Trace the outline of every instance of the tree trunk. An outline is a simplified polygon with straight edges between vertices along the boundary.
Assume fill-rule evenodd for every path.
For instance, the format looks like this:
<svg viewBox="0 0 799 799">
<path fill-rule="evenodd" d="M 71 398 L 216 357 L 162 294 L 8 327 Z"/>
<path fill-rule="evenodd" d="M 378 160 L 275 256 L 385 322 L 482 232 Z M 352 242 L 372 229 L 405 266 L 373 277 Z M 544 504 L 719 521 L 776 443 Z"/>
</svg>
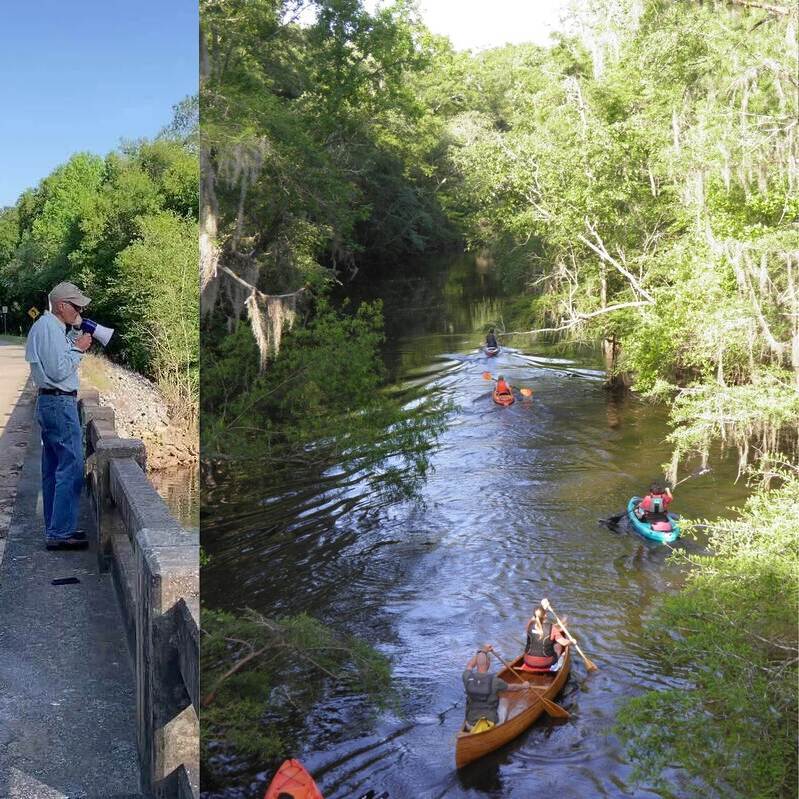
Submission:
<svg viewBox="0 0 799 799">
<path fill-rule="evenodd" d="M 220 254 L 220 250 L 217 242 L 218 222 L 218 203 L 215 191 L 215 172 L 212 155 L 203 139 L 201 130 L 200 155 L 201 176 L 200 181 L 200 207 L 199 234 L 201 310 L 202 314 L 209 314 L 215 305 L 218 290 L 217 279 L 217 270 Z M 200 31 L 200 105 L 202 105 L 203 90 L 209 75 L 209 60 L 204 33 Z"/>
<path fill-rule="evenodd" d="M 607 269 L 604 262 L 600 264 L 600 306 L 603 308 L 607 307 Z"/>
<path fill-rule="evenodd" d="M 629 388 L 632 382 L 631 377 L 628 373 L 617 371 L 621 353 L 621 344 L 615 336 L 611 336 L 602 340 L 602 348 L 607 374 L 604 386 L 607 390 L 618 392 L 626 392 Z"/>
<path fill-rule="evenodd" d="M 218 220 L 218 203 L 215 191 L 215 172 L 211 157 L 206 146 L 201 145 L 200 152 L 201 174 L 200 222 L 199 231 L 201 291 L 205 294 L 210 285 L 216 280 L 220 252 L 217 242 Z M 212 309 L 204 308 L 206 312 Z"/>
<path fill-rule="evenodd" d="M 799 333 L 796 333 L 792 339 L 792 350 L 791 354 L 792 366 L 794 374 L 794 379 L 798 392 L 799 390 Z"/>
</svg>

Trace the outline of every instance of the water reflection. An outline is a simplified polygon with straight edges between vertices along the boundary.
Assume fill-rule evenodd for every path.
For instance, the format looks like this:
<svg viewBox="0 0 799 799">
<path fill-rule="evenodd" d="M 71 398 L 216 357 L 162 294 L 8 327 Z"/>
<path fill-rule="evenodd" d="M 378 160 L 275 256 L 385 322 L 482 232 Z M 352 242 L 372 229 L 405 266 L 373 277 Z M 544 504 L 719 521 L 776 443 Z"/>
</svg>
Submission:
<svg viewBox="0 0 799 799">
<path fill-rule="evenodd" d="M 197 528 L 199 524 L 199 468 L 195 465 L 187 465 L 149 473 L 148 477 L 158 493 L 165 501 L 170 510 L 183 527 Z"/>
<path fill-rule="evenodd" d="M 372 717 L 359 696 L 335 694 L 318 703 L 301 730 L 302 758 L 329 799 L 346 799 L 372 787 L 393 797 L 525 797 L 556 792 L 559 797 L 655 797 L 657 793 L 630 787 L 630 769 L 611 730 L 618 700 L 654 686 L 679 685 L 685 674 L 663 674 L 641 630 L 661 596 L 679 586 L 685 575 L 666 549 L 627 531 L 612 532 L 596 522 L 624 508 L 630 495 L 645 487 L 669 457 L 664 409 L 632 399 L 614 400 L 602 389 L 601 357 L 592 351 L 575 352 L 517 341 L 489 361 L 479 350 L 486 326 L 501 319 L 504 306 L 490 270 L 477 271 L 469 259 L 456 259 L 424 278 L 406 274 L 382 282 L 375 291 L 385 302 L 388 339 L 385 356 L 398 387 L 419 386 L 456 404 L 419 504 L 387 505 L 370 491 L 363 474 L 294 470 L 277 478 L 267 470 L 218 474 L 204 501 L 203 542 L 212 560 L 202 574 L 204 602 L 216 607 L 251 607 L 271 615 L 307 611 L 343 630 L 363 636 L 393 659 L 396 681 L 403 691 L 402 715 Z M 589 678 L 578 662 L 560 701 L 574 716 L 564 725 L 542 720 L 514 742 L 458 774 L 454 768 L 454 736 L 463 715 L 460 673 L 475 645 L 491 641 L 507 658 L 519 651 L 524 622 L 542 596 L 548 596 L 600 670 Z M 713 515 L 743 498 L 743 488 L 733 486 L 734 468 L 721 466 L 710 476 L 684 484 L 676 494 L 675 509 L 685 515 Z M 494 405 L 482 373 L 488 369 L 535 390 L 533 400 L 504 408 Z M 255 797 L 263 793 L 263 763 L 232 779 L 230 789 L 206 795 Z"/>
</svg>

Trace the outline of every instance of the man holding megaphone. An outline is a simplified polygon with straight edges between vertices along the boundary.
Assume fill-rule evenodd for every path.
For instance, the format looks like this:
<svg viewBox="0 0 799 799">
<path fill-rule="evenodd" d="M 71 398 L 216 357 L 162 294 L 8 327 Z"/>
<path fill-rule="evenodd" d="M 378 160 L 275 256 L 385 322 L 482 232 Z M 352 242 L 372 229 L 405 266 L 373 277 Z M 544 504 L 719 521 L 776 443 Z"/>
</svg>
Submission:
<svg viewBox="0 0 799 799">
<path fill-rule="evenodd" d="M 77 394 L 79 386 L 78 368 L 83 355 L 91 347 L 92 336 L 89 332 L 75 333 L 71 329 L 82 324 L 81 312 L 91 301 L 73 283 L 61 282 L 49 294 L 50 311 L 43 314 L 32 326 L 27 337 L 26 358 L 30 365 L 32 378 L 38 389 L 37 418 L 42 433 L 42 493 L 47 549 L 85 548 L 88 544 L 86 533 L 77 531 L 79 503 L 84 477 L 84 457 L 81 427 L 77 407 Z"/>
</svg>

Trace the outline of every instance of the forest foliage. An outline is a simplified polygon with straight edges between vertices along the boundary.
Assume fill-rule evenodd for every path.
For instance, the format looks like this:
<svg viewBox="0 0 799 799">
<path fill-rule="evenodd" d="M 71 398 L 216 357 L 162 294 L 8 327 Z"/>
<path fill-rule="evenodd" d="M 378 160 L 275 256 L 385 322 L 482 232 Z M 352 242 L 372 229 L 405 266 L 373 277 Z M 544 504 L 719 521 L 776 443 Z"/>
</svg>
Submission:
<svg viewBox="0 0 799 799">
<path fill-rule="evenodd" d="M 317 620 L 305 614 L 274 620 L 252 611 L 241 615 L 206 609 L 203 616 L 202 663 L 203 685 L 203 760 L 208 787 L 213 783 L 215 771 L 223 771 L 227 756 L 232 750 L 262 764 L 281 757 L 298 746 L 290 731 L 330 689 L 347 687 L 379 704 L 389 701 L 391 695 L 389 663 L 387 659 L 359 639 L 337 635 Z"/>
<path fill-rule="evenodd" d="M 403 409 L 409 398 L 395 398 L 382 391 L 385 377 L 380 354 L 382 315 L 379 306 L 333 307 L 327 298 L 331 288 L 348 280 L 368 261 L 395 261 L 452 237 L 452 228 L 437 203 L 425 151 L 437 138 L 418 139 L 421 108 L 406 78 L 429 62 L 428 38 L 411 3 L 397 3 L 371 15 L 353 0 L 309 4 L 279 0 L 222 3 L 210 1 L 202 3 L 201 136 L 202 181 L 201 250 L 204 325 L 203 446 L 210 457 L 262 457 L 277 462 L 295 457 L 309 445 L 317 462 L 346 459 L 352 467 L 378 471 L 403 493 L 410 494 L 427 469 L 427 457 L 445 409 L 411 413 Z M 296 18 L 312 6 L 316 15 L 300 26 Z"/>
<path fill-rule="evenodd" d="M 480 55 L 473 67 L 492 87 L 491 100 L 468 106 L 450 121 L 458 140 L 449 153 L 460 174 L 468 239 L 498 251 L 507 282 L 530 295 L 525 321 L 539 333 L 604 344 L 611 378 L 660 399 L 676 397 L 673 478 L 680 460 L 707 456 L 709 444 L 720 437 L 739 448 L 742 471 L 752 461 L 765 476 L 786 452 L 796 456 L 799 376 L 799 141 L 797 137 L 797 22 L 795 9 L 732 8 L 716 3 L 593 0 L 579 5 L 582 23 L 593 32 L 588 40 L 563 38 L 547 52 L 535 47 L 507 47 Z M 769 395 L 755 420 L 748 390 Z"/>
<path fill-rule="evenodd" d="M 427 166 L 427 147 L 438 145 L 436 136 L 419 137 L 423 115 L 406 77 L 429 62 L 428 38 L 411 3 L 399 3 L 371 15 L 353 0 L 312 3 L 277 0 L 201 0 L 201 184 L 200 245 L 203 323 L 202 444 L 205 459 L 255 460 L 274 473 L 300 467 L 321 472 L 333 465 L 366 475 L 374 489 L 398 497 L 412 496 L 423 481 L 447 408 L 389 390 L 382 360 L 383 320 L 381 303 L 331 302 L 331 288 L 344 286 L 369 264 L 392 263 L 456 241 L 455 230 L 436 201 L 436 177 Z M 203 647 L 204 672 L 220 675 L 220 690 L 204 716 L 208 723 L 202 763 L 208 780 L 224 773 L 224 754 L 232 751 L 261 762 L 292 751 L 292 743 L 275 722 L 295 716 L 334 684 L 295 669 L 305 646 L 294 633 L 312 627 L 316 639 L 340 642 L 315 654 L 342 678 L 358 674 L 367 687 L 390 678 L 389 664 L 373 648 L 302 616 L 280 620 L 286 656 L 252 659 L 227 677 L 243 654 L 224 640 L 260 641 L 267 632 L 245 613 L 223 614 L 204 608 L 202 624 L 207 639 L 220 645 Z"/>
<path fill-rule="evenodd" d="M 650 692 L 629 702 L 620 713 L 617 729 L 629 742 L 638 778 L 657 785 L 668 795 L 680 792 L 661 777 L 674 762 L 686 767 L 689 777 L 681 788 L 689 790 L 691 780 L 713 777 L 722 796 L 792 797 L 797 791 L 796 731 L 797 691 L 796 625 L 799 602 L 799 541 L 796 531 L 799 526 L 799 479 L 793 476 L 778 489 L 752 496 L 737 519 L 708 522 L 713 557 L 688 557 L 692 568 L 686 589 L 666 599 L 648 630 L 648 642 L 671 673 L 681 676 L 682 686 Z"/>
<path fill-rule="evenodd" d="M 10 306 L 9 327 L 24 330 L 31 324 L 26 312 L 33 306 L 41 312 L 47 308 L 47 294 L 58 281 L 76 282 L 93 300 L 87 315 L 117 330 L 108 351 L 121 362 L 157 381 L 180 417 L 196 417 L 199 385 L 199 294 L 196 275 L 198 255 L 197 235 L 199 166 L 197 148 L 197 97 L 179 103 L 173 122 L 157 139 L 126 143 L 105 157 L 78 152 L 34 187 L 24 192 L 14 206 L 0 211 L 0 288 L 6 305 Z"/>
</svg>

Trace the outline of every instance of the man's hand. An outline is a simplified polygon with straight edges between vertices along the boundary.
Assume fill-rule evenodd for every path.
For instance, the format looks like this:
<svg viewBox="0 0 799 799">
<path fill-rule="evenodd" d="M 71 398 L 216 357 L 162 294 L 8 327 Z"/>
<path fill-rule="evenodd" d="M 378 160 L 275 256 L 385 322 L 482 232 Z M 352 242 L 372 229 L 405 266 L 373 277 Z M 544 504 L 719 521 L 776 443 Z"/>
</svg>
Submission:
<svg viewBox="0 0 799 799">
<path fill-rule="evenodd" d="M 74 347 L 82 352 L 86 352 L 90 347 L 92 343 L 92 337 L 89 333 L 85 333 L 73 341 L 73 347 Z"/>
</svg>

